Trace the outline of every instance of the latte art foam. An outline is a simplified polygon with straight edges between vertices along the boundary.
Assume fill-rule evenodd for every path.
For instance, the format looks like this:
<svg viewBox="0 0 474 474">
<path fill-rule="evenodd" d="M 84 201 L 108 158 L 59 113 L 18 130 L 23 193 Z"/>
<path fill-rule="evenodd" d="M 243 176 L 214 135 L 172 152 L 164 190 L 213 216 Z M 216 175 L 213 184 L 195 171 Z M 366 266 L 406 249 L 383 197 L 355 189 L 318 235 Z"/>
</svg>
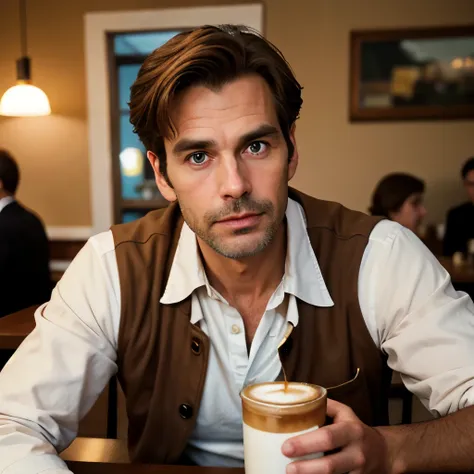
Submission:
<svg viewBox="0 0 474 474">
<path fill-rule="evenodd" d="M 306 403 L 319 397 L 320 393 L 315 386 L 307 385 L 299 383 L 289 383 L 286 391 L 284 382 L 279 383 L 274 383 L 255 385 L 247 389 L 246 394 L 247 397 L 257 402 L 274 404 L 289 405 Z"/>
</svg>

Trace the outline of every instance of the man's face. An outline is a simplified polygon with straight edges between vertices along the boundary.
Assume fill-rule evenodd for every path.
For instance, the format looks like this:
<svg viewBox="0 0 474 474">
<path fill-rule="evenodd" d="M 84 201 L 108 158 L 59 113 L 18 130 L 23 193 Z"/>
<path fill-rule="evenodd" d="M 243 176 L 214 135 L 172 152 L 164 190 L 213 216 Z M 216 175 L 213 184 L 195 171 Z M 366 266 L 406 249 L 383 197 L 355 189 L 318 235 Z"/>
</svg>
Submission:
<svg viewBox="0 0 474 474">
<path fill-rule="evenodd" d="M 245 76 L 225 85 L 217 91 L 201 86 L 191 87 L 178 96 L 173 104 L 171 117 L 177 132 L 175 137 L 165 141 L 168 175 L 172 188 L 160 174 L 156 157 L 149 151 L 148 156 L 154 168 L 159 189 L 168 201 L 178 200 L 184 219 L 197 236 L 201 245 L 207 245 L 220 254 L 229 258 L 239 259 L 257 254 L 270 243 L 283 221 L 287 203 L 287 183 L 294 175 L 297 165 L 297 151 L 289 160 L 287 146 L 278 122 L 273 97 L 265 81 L 258 76 Z M 294 143 L 293 130 L 290 137 Z"/>
<path fill-rule="evenodd" d="M 471 202 L 474 202 L 474 170 L 470 170 L 467 174 L 464 180 L 464 185 L 468 196 Z"/>
</svg>

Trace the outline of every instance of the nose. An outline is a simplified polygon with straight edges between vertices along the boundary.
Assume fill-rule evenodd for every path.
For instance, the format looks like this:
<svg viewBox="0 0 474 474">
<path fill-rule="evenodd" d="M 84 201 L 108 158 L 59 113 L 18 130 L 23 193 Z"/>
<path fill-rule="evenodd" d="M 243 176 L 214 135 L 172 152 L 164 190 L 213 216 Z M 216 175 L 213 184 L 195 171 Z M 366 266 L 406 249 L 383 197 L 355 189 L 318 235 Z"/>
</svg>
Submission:
<svg viewBox="0 0 474 474">
<path fill-rule="evenodd" d="M 233 156 L 221 159 L 218 174 L 219 186 L 220 194 L 223 199 L 237 199 L 243 196 L 243 195 L 251 192 L 251 185 L 248 174 L 247 168 L 242 160 Z"/>
<path fill-rule="evenodd" d="M 425 217 L 427 213 L 427 210 L 425 206 L 424 205 L 420 206 L 420 208 L 419 213 L 421 217 Z"/>
</svg>

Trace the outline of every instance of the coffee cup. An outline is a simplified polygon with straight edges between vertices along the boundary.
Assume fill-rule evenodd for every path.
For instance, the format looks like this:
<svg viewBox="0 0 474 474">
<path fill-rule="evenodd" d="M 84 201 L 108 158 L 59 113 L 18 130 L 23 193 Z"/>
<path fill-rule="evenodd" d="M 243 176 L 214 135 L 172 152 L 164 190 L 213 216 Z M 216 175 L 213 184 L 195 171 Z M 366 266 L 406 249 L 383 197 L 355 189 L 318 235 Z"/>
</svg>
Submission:
<svg viewBox="0 0 474 474">
<path fill-rule="evenodd" d="M 292 382 L 270 382 L 246 386 L 241 393 L 243 416 L 244 457 L 246 474 L 285 474 L 287 465 L 294 461 L 321 457 L 324 453 L 317 453 L 299 458 L 287 458 L 281 451 L 283 443 L 290 438 L 313 431 L 324 425 L 326 415 L 327 393 L 325 388 L 315 385 Z"/>
</svg>

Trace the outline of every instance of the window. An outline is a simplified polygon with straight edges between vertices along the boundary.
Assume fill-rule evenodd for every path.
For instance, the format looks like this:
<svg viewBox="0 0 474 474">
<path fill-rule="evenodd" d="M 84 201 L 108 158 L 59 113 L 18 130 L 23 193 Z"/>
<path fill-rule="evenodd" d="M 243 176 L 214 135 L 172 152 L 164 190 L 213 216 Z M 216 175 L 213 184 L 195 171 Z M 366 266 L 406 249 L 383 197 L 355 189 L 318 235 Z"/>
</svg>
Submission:
<svg viewBox="0 0 474 474">
<path fill-rule="evenodd" d="M 150 210 L 165 207 L 167 203 L 158 191 L 154 178 L 153 170 L 146 157 L 146 150 L 135 133 L 129 119 L 130 115 L 128 103 L 130 96 L 130 89 L 145 58 L 152 52 L 177 34 L 181 30 L 152 31 L 114 34 L 110 35 L 111 74 L 111 91 L 116 91 L 111 97 L 113 169 L 113 173 L 116 178 L 113 182 L 114 190 L 114 222 L 127 222 L 137 219 Z"/>
</svg>

